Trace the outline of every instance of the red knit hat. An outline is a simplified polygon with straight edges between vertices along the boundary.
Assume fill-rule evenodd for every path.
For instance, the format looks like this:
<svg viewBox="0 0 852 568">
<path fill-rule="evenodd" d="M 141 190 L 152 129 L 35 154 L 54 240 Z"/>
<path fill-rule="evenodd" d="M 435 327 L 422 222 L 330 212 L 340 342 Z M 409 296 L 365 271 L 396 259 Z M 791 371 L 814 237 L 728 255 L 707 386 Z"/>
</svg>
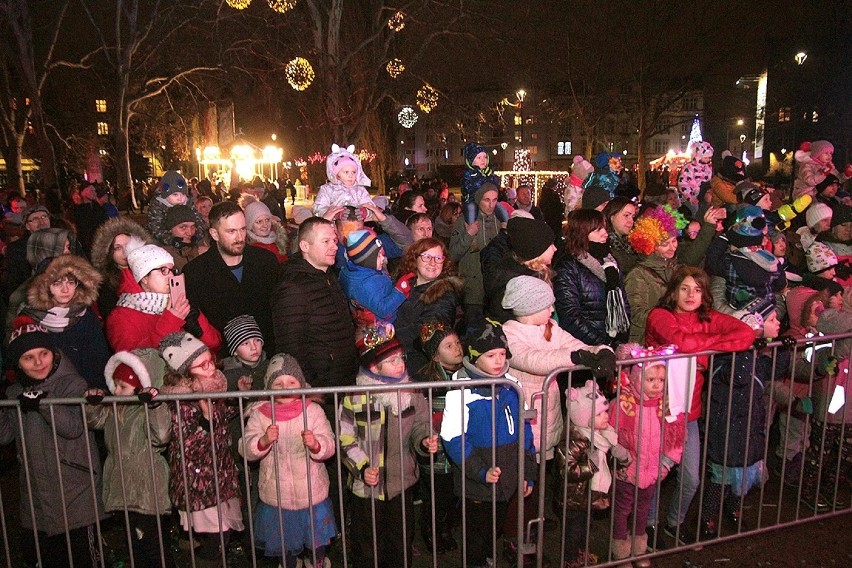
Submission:
<svg viewBox="0 0 852 568">
<path fill-rule="evenodd" d="M 135 389 L 143 389 L 142 384 L 140 379 L 132 367 L 124 363 L 120 363 L 115 369 L 113 376 L 113 381 L 117 383 L 120 381 L 125 383 Z"/>
</svg>

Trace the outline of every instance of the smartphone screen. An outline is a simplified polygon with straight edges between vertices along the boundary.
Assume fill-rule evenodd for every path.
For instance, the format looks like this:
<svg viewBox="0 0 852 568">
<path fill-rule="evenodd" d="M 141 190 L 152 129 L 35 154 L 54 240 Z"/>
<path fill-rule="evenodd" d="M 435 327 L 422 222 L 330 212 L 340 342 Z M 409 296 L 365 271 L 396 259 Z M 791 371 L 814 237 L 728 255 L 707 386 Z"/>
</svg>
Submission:
<svg viewBox="0 0 852 568">
<path fill-rule="evenodd" d="M 173 305 L 186 297 L 185 282 L 185 278 L 184 274 L 177 274 L 169 278 L 169 282 L 171 299 L 171 304 Z"/>
</svg>

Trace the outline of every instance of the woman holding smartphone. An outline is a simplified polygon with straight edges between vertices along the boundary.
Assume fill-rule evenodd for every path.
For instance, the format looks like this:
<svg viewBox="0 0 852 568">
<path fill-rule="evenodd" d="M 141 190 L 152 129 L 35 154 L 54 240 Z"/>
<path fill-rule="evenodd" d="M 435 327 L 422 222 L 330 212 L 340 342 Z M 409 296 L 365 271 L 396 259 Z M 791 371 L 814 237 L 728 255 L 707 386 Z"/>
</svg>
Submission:
<svg viewBox="0 0 852 568">
<path fill-rule="evenodd" d="M 146 243 L 132 236 L 125 247 L 129 267 L 135 280 L 140 284 L 142 292 L 122 294 L 107 320 L 106 328 L 108 341 L 115 351 L 143 348 L 158 348 L 161 339 L 172 332 L 185 331 L 197 337 L 215 354 L 222 347 L 222 336 L 209 322 L 199 309 L 191 307 L 186 297 L 182 277 L 174 275 L 174 261 L 172 256 L 161 247 Z"/>
</svg>

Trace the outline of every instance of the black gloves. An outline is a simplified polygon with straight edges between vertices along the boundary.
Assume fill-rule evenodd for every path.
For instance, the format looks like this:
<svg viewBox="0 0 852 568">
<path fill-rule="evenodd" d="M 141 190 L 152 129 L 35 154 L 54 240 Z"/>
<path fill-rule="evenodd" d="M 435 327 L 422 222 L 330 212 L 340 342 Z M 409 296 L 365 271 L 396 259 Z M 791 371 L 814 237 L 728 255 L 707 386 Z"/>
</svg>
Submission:
<svg viewBox="0 0 852 568">
<path fill-rule="evenodd" d="M 38 411 L 40 400 L 46 396 L 45 391 L 25 391 L 17 397 L 20 404 L 21 411 L 25 413 L 31 411 Z"/>
<path fill-rule="evenodd" d="M 614 290 L 619 288 L 621 283 L 620 279 L 620 275 L 618 269 L 613 266 L 606 266 L 604 269 L 604 273 L 606 280 L 606 290 Z"/>
<path fill-rule="evenodd" d="M 616 373 L 616 361 L 615 354 L 610 349 L 602 349 L 595 354 L 587 350 L 581 349 L 571 353 L 571 361 L 575 364 L 584 366 L 590 369 L 596 379 L 612 379 Z"/>
<path fill-rule="evenodd" d="M 784 348 L 791 349 L 797 346 L 797 338 L 790 336 L 785 336 L 780 339 Z"/>
<path fill-rule="evenodd" d="M 88 404 L 96 405 L 101 403 L 105 396 L 105 392 L 100 389 L 90 389 L 86 391 L 85 398 Z"/>
<path fill-rule="evenodd" d="M 186 332 L 198 338 L 201 338 L 203 331 L 199 323 L 200 310 L 196 307 L 192 307 L 187 316 L 183 328 Z"/>
</svg>

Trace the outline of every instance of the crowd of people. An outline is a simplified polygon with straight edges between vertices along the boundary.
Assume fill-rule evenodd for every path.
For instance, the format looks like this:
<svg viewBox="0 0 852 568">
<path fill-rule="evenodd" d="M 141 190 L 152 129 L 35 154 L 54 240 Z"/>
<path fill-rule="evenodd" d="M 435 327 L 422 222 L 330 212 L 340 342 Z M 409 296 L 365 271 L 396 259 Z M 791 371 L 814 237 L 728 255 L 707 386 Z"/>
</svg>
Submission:
<svg viewBox="0 0 852 568">
<path fill-rule="evenodd" d="M 15 441 L 21 460 L 21 546 L 27 565 L 66 565 L 66 541 L 76 563 L 97 556 L 95 521 L 125 511 L 137 566 L 174 565 L 171 549 L 162 546 L 173 510 L 187 548 L 197 557 L 215 560 L 242 541 L 287 566 L 327 564 L 327 552 L 346 522 L 355 566 L 402 566 L 415 545 L 415 495 L 424 500 L 418 525 L 427 549 L 456 551 L 458 504 L 465 501 L 467 564 L 484 567 L 490 560 L 492 507 L 510 560 L 525 553 L 517 519 L 518 500 L 532 516 L 541 490 L 567 517 L 565 568 L 588 564 L 586 510 L 613 509 L 612 558 L 639 556 L 665 536 L 680 544 L 717 537 L 720 521 L 741 528 L 741 499 L 769 477 L 764 449 L 774 416 L 784 434 L 775 450 L 783 482 L 801 486 L 802 502 L 818 512 L 843 505 L 825 488 L 851 478 L 852 450 L 842 431 L 851 405 L 830 405 L 837 386 L 847 381 L 851 340 L 792 349 L 797 340 L 852 331 L 852 206 L 844 187 L 852 172 L 834 168 L 830 142 L 818 141 L 802 147 L 791 193 L 747 178 L 743 162 L 727 154 L 713 172 L 713 147 L 701 142 L 671 193 L 642 199 L 624 177 L 620 154 L 574 158 L 572 175 L 535 187 L 501 188 L 482 145 L 467 144 L 460 201 L 441 183 L 418 189 L 401 183 L 393 203 L 366 190 L 371 184 L 352 148 L 333 147 L 327 159 L 327 181 L 311 206 L 287 206 L 262 184 L 247 184 L 238 199 L 216 202 L 175 170 L 164 174 L 149 202 L 146 226 L 103 209 L 95 185 L 81 187 L 71 226 L 57 222 L 41 204 L 11 207 L 21 234 L 6 244 L 4 261 L 6 397 L 20 404 L 0 410 L 0 445 Z M 708 472 L 700 516 L 703 535 L 692 534 L 685 522 L 704 472 Z M 420 390 L 405 384 L 505 378 L 495 385 Z M 681 487 L 667 504 L 659 503 L 658 484 L 675 468 Z M 550 383 L 546 397 L 540 395 L 548 375 L 562 368 L 579 370 Z M 87 405 L 44 404 L 45 399 L 86 397 Z M 336 387 L 344 397 L 312 396 L 316 387 Z M 338 510 L 336 484 L 346 482 L 345 511 Z M 189 394 L 196 398 L 162 403 L 161 394 Z M 247 511 L 253 511 L 254 542 L 248 542 Z M 519 464 L 519 429 L 524 428 L 524 465 Z M 336 449 L 347 480 L 337 480 Z M 767 341 L 784 337 L 783 348 L 767 348 Z M 653 359 L 619 368 L 618 360 Z M 203 398 L 232 390 L 241 396 Z M 547 478 L 536 478 L 543 459 Z"/>
</svg>

